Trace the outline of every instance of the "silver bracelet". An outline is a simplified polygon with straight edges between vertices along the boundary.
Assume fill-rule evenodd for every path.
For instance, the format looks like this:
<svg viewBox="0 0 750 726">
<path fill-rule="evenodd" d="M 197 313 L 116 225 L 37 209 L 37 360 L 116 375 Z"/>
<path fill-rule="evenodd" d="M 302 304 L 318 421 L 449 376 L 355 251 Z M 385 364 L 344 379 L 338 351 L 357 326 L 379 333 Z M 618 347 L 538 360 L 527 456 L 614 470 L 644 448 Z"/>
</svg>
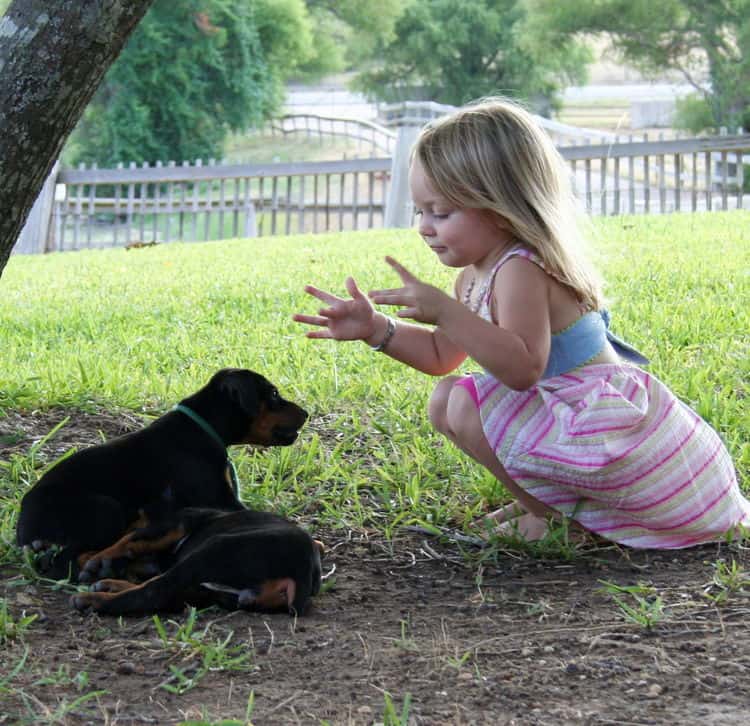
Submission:
<svg viewBox="0 0 750 726">
<path fill-rule="evenodd" d="M 391 340 L 396 330 L 396 324 L 394 319 L 390 317 L 387 317 L 387 326 L 385 334 L 383 338 L 379 344 L 371 346 L 371 349 L 376 352 L 380 352 L 384 350 Z"/>
</svg>

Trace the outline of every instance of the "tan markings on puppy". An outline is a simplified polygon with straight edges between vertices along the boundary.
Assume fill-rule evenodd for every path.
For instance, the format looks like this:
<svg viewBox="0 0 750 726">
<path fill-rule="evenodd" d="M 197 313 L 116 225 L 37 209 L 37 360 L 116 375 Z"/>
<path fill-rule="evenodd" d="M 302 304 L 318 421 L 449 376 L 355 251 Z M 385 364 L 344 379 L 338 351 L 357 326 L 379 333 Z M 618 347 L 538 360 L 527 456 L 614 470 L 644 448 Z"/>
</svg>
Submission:
<svg viewBox="0 0 750 726">
<path fill-rule="evenodd" d="M 96 562 L 108 559 L 112 560 L 122 558 L 132 558 L 142 555 L 162 551 L 172 546 L 186 536 L 185 526 L 179 525 L 159 539 L 145 539 L 132 541 L 139 532 L 135 531 L 127 534 L 118 541 L 109 547 L 96 553 L 82 561 L 83 555 L 79 558 L 79 566 L 83 567 L 89 562 Z"/>
<path fill-rule="evenodd" d="M 127 580 L 113 579 L 104 579 L 97 582 L 95 586 L 97 592 L 120 593 L 135 588 L 138 584 Z"/>
<path fill-rule="evenodd" d="M 271 610 L 290 607 L 294 601 L 296 590 L 296 582 L 291 578 L 280 578 L 282 579 L 269 580 L 262 583 L 260 593 L 255 601 L 255 605 Z"/>
<path fill-rule="evenodd" d="M 266 404 L 261 403 L 257 414 L 254 418 L 245 439 L 245 443 L 260 445 L 274 445 L 274 429 L 278 428 L 298 431 L 304 424 L 306 416 L 298 407 L 291 404 L 279 410 L 271 411 Z"/>
<path fill-rule="evenodd" d="M 269 414 L 268 407 L 263 403 L 261 403 L 258 413 L 253 419 L 249 430 L 245 439 L 246 444 L 266 445 L 270 443 L 272 439 L 272 431 L 274 423 L 272 416 Z"/>
<path fill-rule="evenodd" d="M 225 469 L 225 479 L 229 487 L 234 491 L 234 483 L 232 475 L 232 468 L 228 463 Z"/>
<path fill-rule="evenodd" d="M 148 526 L 149 520 L 143 509 L 139 509 L 137 519 L 129 525 L 128 531 L 130 531 Z"/>
<path fill-rule="evenodd" d="M 78 593 L 72 596 L 72 602 L 76 608 L 82 609 L 86 606 L 90 606 L 95 610 L 106 602 L 117 597 L 124 591 L 140 590 L 159 576 L 157 576 L 140 584 L 125 583 L 131 586 L 120 590 L 89 592 Z M 113 581 L 117 583 L 123 581 Z"/>
</svg>

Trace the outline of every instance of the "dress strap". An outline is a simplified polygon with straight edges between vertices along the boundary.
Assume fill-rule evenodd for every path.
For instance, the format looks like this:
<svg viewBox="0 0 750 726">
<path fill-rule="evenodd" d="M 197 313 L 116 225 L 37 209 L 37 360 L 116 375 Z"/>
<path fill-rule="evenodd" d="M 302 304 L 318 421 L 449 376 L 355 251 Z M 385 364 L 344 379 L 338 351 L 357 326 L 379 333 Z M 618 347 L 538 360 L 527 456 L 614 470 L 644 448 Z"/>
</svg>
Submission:
<svg viewBox="0 0 750 726">
<path fill-rule="evenodd" d="M 492 277 L 503 264 L 513 257 L 522 257 L 534 263 L 542 269 L 546 271 L 546 269 L 542 259 L 538 254 L 520 244 L 516 244 L 505 253 L 496 264 L 491 274 Z"/>
<path fill-rule="evenodd" d="M 567 371 L 584 364 L 602 349 L 606 338 L 619 356 L 627 361 L 640 365 L 649 365 L 649 359 L 632 346 L 609 330 L 610 316 L 608 310 L 583 312 L 582 316 L 567 329 L 552 335 L 552 347 L 545 378 Z M 494 266 L 479 292 L 477 312 L 486 320 L 492 320 L 490 305 L 496 274 L 506 262 L 514 257 L 521 257 L 536 265 L 549 274 L 540 255 L 520 244 L 516 244 L 503 254 Z"/>
<path fill-rule="evenodd" d="M 495 264 L 490 273 L 484 282 L 480 290 L 477 300 L 480 307 L 484 305 L 489 306 L 493 286 L 496 275 L 502 266 L 509 260 L 514 257 L 521 257 L 530 261 L 538 266 L 546 272 L 542 259 L 535 253 L 525 247 L 521 244 L 516 244 L 508 250 L 503 255 Z"/>
</svg>

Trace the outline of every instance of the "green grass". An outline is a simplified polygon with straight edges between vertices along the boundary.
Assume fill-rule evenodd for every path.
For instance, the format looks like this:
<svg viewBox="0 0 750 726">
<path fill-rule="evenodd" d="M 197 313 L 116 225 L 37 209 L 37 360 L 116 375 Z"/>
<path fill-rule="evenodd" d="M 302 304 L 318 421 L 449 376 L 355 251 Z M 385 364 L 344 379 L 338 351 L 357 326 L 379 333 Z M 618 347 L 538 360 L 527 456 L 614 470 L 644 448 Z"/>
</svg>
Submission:
<svg viewBox="0 0 750 726">
<path fill-rule="evenodd" d="M 346 137 L 319 136 L 308 136 L 303 132 L 284 135 L 280 133 L 274 134 L 253 132 L 245 134 L 231 134 L 225 144 L 225 160 L 230 163 L 255 163 L 309 161 L 325 160 L 361 156 L 370 156 L 369 147 Z M 387 156 L 382 152 L 375 152 L 375 156 Z"/>
<path fill-rule="evenodd" d="M 37 617 L 37 615 L 23 615 L 17 619 L 12 616 L 8 611 L 7 603 L 4 598 L 0 598 L 0 645 L 5 645 L 7 641 L 13 640 L 17 638 L 22 639 L 25 632 Z"/>
<path fill-rule="evenodd" d="M 212 624 L 207 625 L 202 631 L 196 628 L 198 614 L 196 609 L 191 607 L 183 623 L 168 622 L 169 626 L 174 626 L 175 632 L 169 633 L 166 626 L 157 615 L 152 618 L 164 650 L 178 655 L 181 666 L 170 664 L 170 677 L 158 686 L 172 693 L 182 694 L 195 687 L 207 673 L 221 671 L 249 671 L 252 667 L 253 650 L 244 645 L 229 645 L 233 635 L 233 630 L 216 638 L 211 631 Z"/>
<path fill-rule="evenodd" d="M 18 718 L 12 723 L 21 724 L 60 724 L 69 723 L 68 716 L 76 711 L 81 705 L 106 693 L 104 690 L 88 691 L 89 677 L 87 672 L 81 671 L 71 676 L 71 667 L 67 664 L 60 665 L 56 672 L 47 674 L 31 682 L 31 687 L 36 690 L 51 687 L 68 687 L 73 694 L 87 691 L 69 701 L 67 696 L 61 699 L 54 710 L 45 706 L 31 689 L 19 686 L 18 682 L 29 667 L 29 649 L 25 646 L 22 653 L 17 659 L 8 673 L 0 673 L 0 704 L 7 697 L 13 696 L 23 703 L 25 714 L 17 713 L 7 715 Z"/>
<path fill-rule="evenodd" d="M 619 608 L 621 614 L 626 621 L 639 625 L 649 631 L 664 618 L 664 601 L 653 586 L 643 583 L 636 585 L 626 586 L 602 580 L 602 592 L 610 595 Z"/>
<path fill-rule="evenodd" d="M 298 444 L 281 450 L 234 452 L 246 502 L 336 526 L 367 527 L 389 535 L 398 527 L 416 522 L 461 525 L 508 497 L 492 477 L 432 432 L 424 410 L 434 381 L 371 351 L 363 343 L 339 344 L 305 339 L 303 326 L 291 322 L 292 313 L 319 307 L 301 291 L 305 282 L 342 292 L 345 275 L 353 273 L 364 290 L 396 282 L 383 257 L 390 253 L 428 281 L 450 288 L 453 272 L 439 266 L 413 230 L 389 231 L 167 245 L 131 251 L 119 249 L 12 258 L 0 282 L 0 426 L 6 438 L 16 436 L 3 425 L 2 410 L 27 412 L 59 406 L 90 411 L 121 408 L 155 416 L 203 384 L 221 366 L 245 366 L 261 372 L 312 413 Z M 747 400 L 750 377 L 750 213 L 738 212 L 597 220 L 596 258 L 609 281 L 613 328 L 651 356 L 651 370 L 719 430 L 734 457 L 744 489 L 750 488 L 750 417 Z M 0 535 L 9 556 L 15 510 L 21 493 L 42 471 L 36 450 L 0 463 Z"/>
</svg>

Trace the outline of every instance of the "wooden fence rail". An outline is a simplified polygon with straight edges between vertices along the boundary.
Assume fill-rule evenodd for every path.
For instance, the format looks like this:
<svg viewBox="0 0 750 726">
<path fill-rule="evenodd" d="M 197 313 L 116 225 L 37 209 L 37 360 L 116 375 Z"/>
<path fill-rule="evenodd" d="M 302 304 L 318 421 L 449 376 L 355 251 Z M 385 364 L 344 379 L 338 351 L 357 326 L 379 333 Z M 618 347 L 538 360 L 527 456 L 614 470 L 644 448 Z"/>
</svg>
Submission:
<svg viewBox="0 0 750 726">
<path fill-rule="evenodd" d="M 202 163 L 148 167 L 64 170 L 58 175 L 58 183 L 65 185 L 65 197 L 55 205 L 55 250 L 153 242 L 188 241 L 366 228 L 382 226 L 391 160 L 384 158 L 294 163 L 224 165 Z"/>
<path fill-rule="evenodd" d="M 589 213 L 597 215 L 711 210 L 716 209 L 746 208 L 750 206 L 750 196 L 744 193 L 745 181 L 744 168 L 750 148 L 750 133 L 741 135 L 683 139 L 569 146 L 559 148 L 560 153 L 571 165 L 574 188 Z"/>
<path fill-rule="evenodd" d="M 322 143 L 331 138 L 345 138 L 356 142 L 360 151 L 366 150 L 373 154 L 391 155 L 394 151 L 396 136 L 395 132 L 381 125 L 365 120 L 337 117 L 322 116 L 310 114 L 287 114 L 271 122 L 267 128 L 272 135 L 291 136 L 299 135 L 317 139 Z"/>
<path fill-rule="evenodd" d="M 59 195 L 53 203 L 49 234 L 36 234 L 40 246 L 33 250 L 28 243 L 22 251 L 49 251 L 155 242 L 185 241 L 348 230 L 409 224 L 413 215 L 401 174 L 404 167 L 399 158 L 384 157 L 298 163 L 239 164 L 193 163 L 120 167 L 116 169 L 81 168 L 60 170 L 55 179 Z M 618 141 L 557 147 L 570 165 L 575 192 L 589 213 L 597 215 L 750 208 L 750 195 L 743 192 L 747 184 L 744 165 L 750 158 L 750 134 L 651 141 Z M 405 213 L 388 217 L 389 205 Z"/>
</svg>

